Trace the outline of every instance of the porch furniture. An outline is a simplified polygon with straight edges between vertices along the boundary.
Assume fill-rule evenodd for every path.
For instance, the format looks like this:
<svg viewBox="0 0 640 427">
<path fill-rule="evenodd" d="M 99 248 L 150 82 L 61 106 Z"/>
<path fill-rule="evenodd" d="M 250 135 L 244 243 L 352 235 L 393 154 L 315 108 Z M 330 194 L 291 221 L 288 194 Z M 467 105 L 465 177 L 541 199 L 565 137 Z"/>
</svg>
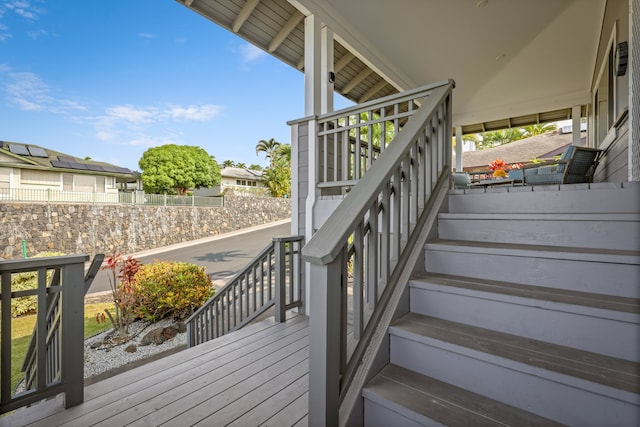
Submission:
<svg viewBox="0 0 640 427">
<path fill-rule="evenodd" d="M 558 161 L 545 162 L 540 164 L 522 167 L 524 184 L 529 185 L 566 184 L 575 183 L 588 183 L 592 182 L 594 173 L 599 161 L 602 150 L 593 148 L 574 146 L 570 146 L 563 154 Z"/>
<path fill-rule="evenodd" d="M 454 189 L 463 189 L 468 188 L 471 183 L 471 178 L 469 174 L 467 173 L 459 172 L 455 172 L 457 173 L 452 173 L 452 175 L 453 185 Z"/>
<path fill-rule="evenodd" d="M 469 184 L 469 187 L 485 187 L 483 188 L 498 186 L 506 185 L 510 185 L 513 186 L 515 180 L 506 178 L 500 179 L 494 179 L 482 180 L 478 182 Z"/>
</svg>

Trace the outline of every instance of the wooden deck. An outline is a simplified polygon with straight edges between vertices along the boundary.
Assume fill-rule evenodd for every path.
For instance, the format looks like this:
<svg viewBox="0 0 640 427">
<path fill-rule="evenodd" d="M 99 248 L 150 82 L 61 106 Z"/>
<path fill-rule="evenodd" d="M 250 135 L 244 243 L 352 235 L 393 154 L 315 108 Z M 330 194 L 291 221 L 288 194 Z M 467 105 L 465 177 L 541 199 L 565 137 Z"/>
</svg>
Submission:
<svg viewBox="0 0 640 427">
<path fill-rule="evenodd" d="M 85 400 L 83 404 L 64 410 L 61 397 L 20 410 L 0 420 L 1 426 L 126 426 L 191 426 L 195 425 L 214 426 L 306 426 L 308 409 L 308 364 L 309 322 L 307 316 L 288 314 L 286 323 L 278 324 L 271 318 L 220 338 L 174 354 L 85 387 Z"/>
</svg>

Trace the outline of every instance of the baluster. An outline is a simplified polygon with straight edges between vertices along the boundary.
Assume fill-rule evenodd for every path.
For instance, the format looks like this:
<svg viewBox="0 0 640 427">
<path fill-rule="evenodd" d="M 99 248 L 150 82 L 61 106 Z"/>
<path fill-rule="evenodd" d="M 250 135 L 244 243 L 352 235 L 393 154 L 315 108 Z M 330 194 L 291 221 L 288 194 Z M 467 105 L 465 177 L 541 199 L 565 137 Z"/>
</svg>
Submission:
<svg viewBox="0 0 640 427">
<path fill-rule="evenodd" d="M 353 237 L 353 246 L 354 250 L 353 257 L 353 287 L 352 291 L 353 319 L 353 327 L 354 339 L 359 342 L 361 334 L 364 329 L 364 317 L 363 304 L 364 300 L 363 289 L 363 268 L 364 246 L 364 240 L 363 225 L 360 221 L 356 226 Z"/>
</svg>

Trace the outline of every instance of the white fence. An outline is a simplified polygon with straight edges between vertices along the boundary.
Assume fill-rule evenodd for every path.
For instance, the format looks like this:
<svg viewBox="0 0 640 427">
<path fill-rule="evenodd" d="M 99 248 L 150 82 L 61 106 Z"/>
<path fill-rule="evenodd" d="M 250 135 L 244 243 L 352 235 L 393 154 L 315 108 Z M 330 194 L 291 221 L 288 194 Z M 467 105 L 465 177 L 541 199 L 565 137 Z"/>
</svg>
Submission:
<svg viewBox="0 0 640 427">
<path fill-rule="evenodd" d="M 108 193 L 61 191 L 45 189 L 0 188 L 0 203 L 9 201 L 16 202 L 74 203 L 105 204 L 129 204 L 159 206 L 188 206 L 211 207 L 221 207 L 225 204 L 222 196 L 207 197 L 166 195 L 158 194 L 147 194 L 141 191 L 133 192 L 118 192 Z"/>
</svg>

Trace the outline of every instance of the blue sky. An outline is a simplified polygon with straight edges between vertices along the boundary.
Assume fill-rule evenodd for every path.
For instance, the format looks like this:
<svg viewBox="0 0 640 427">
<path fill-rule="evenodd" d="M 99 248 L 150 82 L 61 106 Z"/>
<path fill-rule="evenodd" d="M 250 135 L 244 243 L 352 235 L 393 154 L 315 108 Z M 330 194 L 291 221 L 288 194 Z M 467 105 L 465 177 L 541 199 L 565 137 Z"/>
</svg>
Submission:
<svg viewBox="0 0 640 427">
<path fill-rule="evenodd" d="M 290 143 L 290 130 L 285 122 L 304 116 L 304 79 L 302 73 L 281 62 L 173 0 L 104 0 L 100 1 L 60 0 L 0 0 L 0 140 L 38 145 L 81 158 L 88 157 L 139 171 L 138 161 L 147 148 L 170 143 L 200 146 L 220 162 L 224 160 L 265 165 L 264 159 L 255 155 L 255 146 L 260 139 L 274 138 L 281 142 Z"/>
</svg>

